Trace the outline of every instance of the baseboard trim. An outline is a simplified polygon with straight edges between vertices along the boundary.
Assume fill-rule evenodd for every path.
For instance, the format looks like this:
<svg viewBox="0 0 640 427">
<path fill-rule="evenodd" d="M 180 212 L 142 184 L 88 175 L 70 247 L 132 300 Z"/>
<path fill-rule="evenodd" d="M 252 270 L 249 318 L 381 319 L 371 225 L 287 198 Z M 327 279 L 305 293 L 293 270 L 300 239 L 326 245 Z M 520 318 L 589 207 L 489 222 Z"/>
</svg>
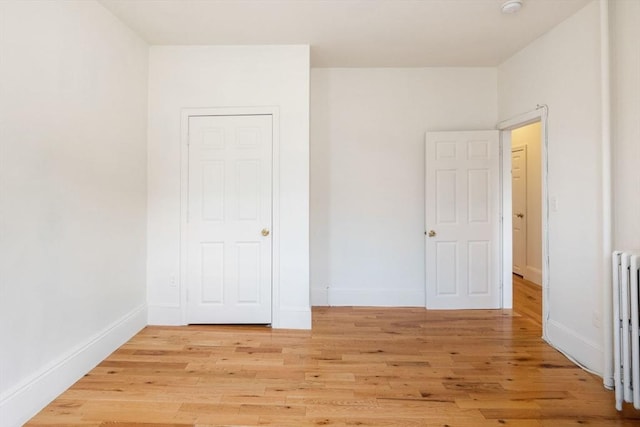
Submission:
<svg viewBox="0 0 640 427">
<path fill-rule="evenodd" d="M 328 293 L 328 305 L 333 306 L 368 306 L 391 307 L 425 307 L 425 296 L 423 290 L 415 289 L 406 289 L 402 290 L 396 289 L 343 289 L 329 288 Z"/>
<path fill-rule="evenodd" d="M 328 306 L 328 288 L 311 288 L 310 296 L 312 306 Z"/>
<path fill-rule="evenodd" d="M 546 335 L 544 338 L 550 345 L 563 353 L 568 357 L 573 359 L 579 364 L 585 367 L 589 370 L 602 377 L 604 358 L 603 349 L 595 343 L 581 336 L 574 331 L 559 323 L 553 320 L 546 321 Z"/>
<path fill-rule="evenodd" d="M 3 393 L 0 397 L 0 426 L 5 427 L 10 427 L 22 425 L 94 367 L 143 328 L 145 327 L 147 319 L 146 304 L 143 304 L 122 317 L 97 334 L 50 363 L 11 389 Z"/>
<path fill-rule="evenodd" d="M 182 314 L 182 310 L 180 306 L 160 305 L 154 305 L 150 304 L 148 307 L 148 316 L 147 320 L 149 325 L 172 326 L 178 326 L 185 325 Z"/>
<path fill-rule="evenodd" d="M 531 266 L 526 266 L 524 278 L 529 281 L 541 286 L 542 282 L 542 270 Z"/>
<path fill-rule="evenodd" d="M 280 307 L 278 319 L 278 323 L 271 326 L 277 329 L 302 329 L 307 330 L 311 329 L 312 321 L 311 311 L 310 307 Z"/>
</svg>

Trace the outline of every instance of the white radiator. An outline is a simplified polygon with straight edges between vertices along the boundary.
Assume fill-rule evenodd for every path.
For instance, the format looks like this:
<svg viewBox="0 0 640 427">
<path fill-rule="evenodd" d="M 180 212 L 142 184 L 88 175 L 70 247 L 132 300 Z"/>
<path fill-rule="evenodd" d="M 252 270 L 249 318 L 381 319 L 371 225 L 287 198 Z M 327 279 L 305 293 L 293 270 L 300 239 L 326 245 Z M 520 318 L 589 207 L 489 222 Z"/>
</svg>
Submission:
<svg viewBox="0 0 640 427">
<path fill-rule="evenodd" d="M 639 283 L 640 251 L 614 251 L 613 256 L 613 309 L 614 341 L 614 374 L 616 409 L 621 411 L 623 402 L 631 402 L 636 409 L 640 409 L 640 338 L 639 325 L 640 321 L 639 306 Z"/>
</svg>

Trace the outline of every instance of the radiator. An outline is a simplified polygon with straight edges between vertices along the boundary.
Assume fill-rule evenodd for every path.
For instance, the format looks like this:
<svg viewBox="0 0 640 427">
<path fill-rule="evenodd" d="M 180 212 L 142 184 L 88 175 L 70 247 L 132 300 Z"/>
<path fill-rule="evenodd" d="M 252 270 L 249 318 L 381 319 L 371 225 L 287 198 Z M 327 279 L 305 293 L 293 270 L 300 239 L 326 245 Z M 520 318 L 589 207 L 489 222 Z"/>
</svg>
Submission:
<svg viewBox="0 0 640 427">
<path fill-rule="evenodd" d="M 623 402 L 633 403 L 634 408 L 640 409 L 640 340 L 639 325 L 640 321 L 639 306 L 639 283 L 640 251 L 614 251 L 612 269 L 613 275 L 613 309 L 614 341 L 614 385 L 616 405 L 616 410 L 622 410 Z"/>
</svg>

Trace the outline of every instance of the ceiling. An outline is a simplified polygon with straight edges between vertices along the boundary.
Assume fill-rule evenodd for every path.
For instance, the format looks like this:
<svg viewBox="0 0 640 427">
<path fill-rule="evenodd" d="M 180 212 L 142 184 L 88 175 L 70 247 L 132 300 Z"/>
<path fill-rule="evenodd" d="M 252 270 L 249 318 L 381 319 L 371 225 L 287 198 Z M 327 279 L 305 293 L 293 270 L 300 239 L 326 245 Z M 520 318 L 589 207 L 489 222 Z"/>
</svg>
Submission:
<svg viewBox="0 0 640 427">
<path fill-rule="evenodd" d="M 421 67 L 444 66 L 496 66 L 538 37 L 586 5 L 592 0 L 524 0 L 524 7 L 516 15 L 501 14 L 500 7 L 504 0 L 100 0 L 103 5 L 152 45 L 188 45 L 311 44 L 311 62 L 313 67 Z"/>
</svg>

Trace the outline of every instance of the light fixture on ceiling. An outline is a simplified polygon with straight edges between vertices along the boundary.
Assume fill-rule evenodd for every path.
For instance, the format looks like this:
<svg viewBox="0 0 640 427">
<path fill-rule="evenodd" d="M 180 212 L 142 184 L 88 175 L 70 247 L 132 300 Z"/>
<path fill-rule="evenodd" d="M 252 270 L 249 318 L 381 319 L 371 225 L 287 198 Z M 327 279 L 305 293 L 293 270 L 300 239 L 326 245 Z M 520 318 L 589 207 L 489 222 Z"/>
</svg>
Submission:
<svg viewBox="0 0 640 427">
<path fill-rule="evenodd" d="M 523 4 L 522 0 L 506 0 L 502 5 L 501 7 L 502 13 L 509 14 L 513 14 L 517 12 L 522 8 Z"/>
</svg>

